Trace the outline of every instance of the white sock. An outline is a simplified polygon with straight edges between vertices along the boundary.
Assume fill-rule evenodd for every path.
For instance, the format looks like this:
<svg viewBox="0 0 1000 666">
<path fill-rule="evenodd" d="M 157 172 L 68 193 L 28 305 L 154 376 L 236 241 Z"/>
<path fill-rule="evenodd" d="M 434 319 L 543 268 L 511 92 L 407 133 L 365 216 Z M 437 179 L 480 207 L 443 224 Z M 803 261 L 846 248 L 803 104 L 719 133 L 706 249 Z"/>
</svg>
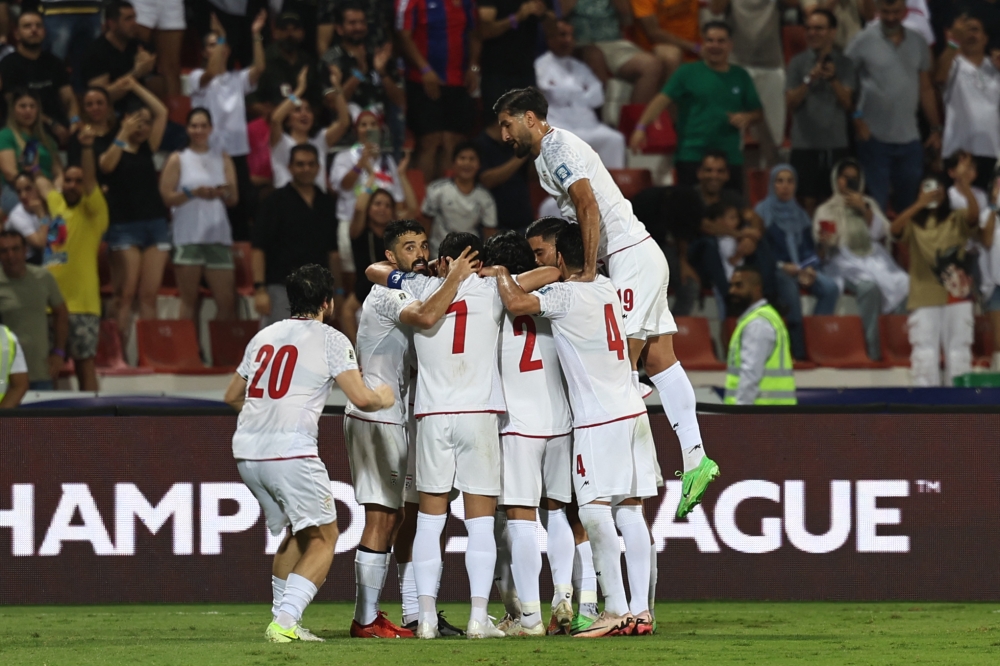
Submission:
<svg viewBox="0 0 1000 666">
<path fill-rule="evenodd" d="M 605 599 L 605 610 L 612 615 L 625 615 L 629 610 L 622 577 L 620 544 L 610 506 L 592 503 L 579 507 L 580 521 L 586 530 L 590 539 L 596 576 L 601 586 Z"/>
<path fill-rule="evenodd" d="M 669 368 L 649 378 L 658 390 L 665 413 L 678 438 L 682 452 L 685 472 L 697 467 L 705 456 L 704 449 L 696 412 L 696 400 L 693 388 L 679 361 Z"/>
<path fill-rule="evenodd" d="M 588 617 L 597 618 L 597 588 L 596 575 L 594 567 L 592 547 L 589 540 L 576 546 L 575 550 L 573 574 L 573 585 L 577 593 L 580 612 Z"/>
<path fill-rule="evenodd" d="M 658 569 L 658 551 L 655 543 L 650 543 L 650 550 L 651 563 L 650 574 L 650 581 L 648 599 L 648 606 L 651 613 L 655 612 L 656 589 Z"/>
<path fill-rule="evenodd" d="M 510 534 L 507 528 L 508 522 L 504 511 L 496 511 L 494 518 L 494 529 L 493 529 L 497 555 L 494 574 L 494 582 L 505 610 L 512 618 L 520 617 L 521 609 L 511 568 L 511 543 Z"/>
<path fill-rule="evenodd" d="M 404 625 L 410 623 L 418 618 L 418 597 L 417 593 L 415 575 L 412 563 L 408 562 L 404 563 L 397 563 L 400 589 L 402 604 L 402 621 Z"/>
<path fill-rule="evenodd" d="M 478 622 L 482 625 L 486 624 L 489 620 L 487 609 L 488 600 L 481 597 L 471 597 L 471 607 L 470 620 Z"/>
<path fill-rule="evenodd" d="M 651 562 L 649 552 L 650 534 L 642 513 L 642 507 L 638 505 L 615 506 L 613 513 L 616 525 L 625 543 L 626 553 L 627 572 L 631 594 L 629 609 L 633 615 L 638 615 L 648 610 L 648 600 Z"/>
<path fill-rule="evenodd" d="M 366 626 L 375 621 L 379 607 L 379 598 L 388 568 L 386 553 L 363 552 L 359 548 L 356 552 L 355 564 L 356 584 L 356 604 L 354 618 L 359 625 Z"/>
<path fill-rule="evenodd" d="M 433 626 L 437 626 L 436 600 L 439 580 L 442 564 L 440 537 L 447 519 L 447 514 L 433 515 L 418 512 L 417 527 L 412 548 L 412 565 L 415 579 L 416 591 L 418 595 L 419 619 L 420 623 L 429 623 Z"/>
<path fill-rule="evenodd" d="M 572 602 L 574 558 L 575 552 L 575 542 L 572 530 L 563 508 L 554 510 L 540 510 L 541 521 L 548 534 L 547 549 L 547 556 L 550 566 L 555 592 L 552 604 L 554 608 L 562 598 Z"/>
<path fill-rule="evenodd" d="M 465 557 L 465 561 L 470 587 L 470 596 L 472 600 L 473 618 L 480 622 L 486 622 L 486 605 L 490 595 L 497 554 L 494 533 L 494 516 L 486 516 L 464 520 L 468 536 L 468 543 Z M 481 604 L 482 618 L 477 615 L 477 610 Z"/>
<path fill-rule="evenodd" d="M 631 372 L 632 379 L 636 389 L 640 391 L 640 395 L 642 392 L 641 387 L 641 383 L 639 373 L 637 370 Z"/>
<path fill-rule="evenodd" d="M 508 531 L 511 539 L 512 571 L 516 589 L 520 600 L 522 625 L 533 628 L 540 620 L 540 604 L 539 579 L 542 563 L 535 522 L 526 520 L 508 520 Z"/>
<path fill-rule="evenodd" d="M 277 617 L 286 585 L 286 581 L 272 574 L 272 619 Z"/>
<path fill-rule="evenodd" d="M 299 623 L 305 610 L 316 594 L 318 590 L 317 586 L 304 577 L 297 574 L 290 573 L 286 581 L 286 585 L 276 621 L 282 628 L 287 629 Z"/>
</svg>

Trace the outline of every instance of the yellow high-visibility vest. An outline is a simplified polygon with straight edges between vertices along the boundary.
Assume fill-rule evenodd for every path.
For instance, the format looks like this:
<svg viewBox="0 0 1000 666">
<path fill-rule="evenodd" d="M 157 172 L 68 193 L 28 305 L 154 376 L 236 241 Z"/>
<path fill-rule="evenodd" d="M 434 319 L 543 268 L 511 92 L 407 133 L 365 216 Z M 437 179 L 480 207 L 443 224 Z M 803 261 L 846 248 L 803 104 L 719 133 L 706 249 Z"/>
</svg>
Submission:
<svg viewBox="0 0 1000 666">
<path fill-rule="evenodd" d="M 14 336 L 8 327 L 0 324 L 0 401 L 4 397 L 9 386 L 9 378 L 16 354 L 17 344 Z"/>
<path fill-rule="evenodd" d="M 739 320 L 730 342 L 728 357 L 724 404 L 735 404 L 740 378 L 740 368 L 741 340 L 743 332 L 748 323 L 757 319 L 764 318 L 776 331 L 776 343 L 772 352 L 765 364 L 765 370 L 759 385 L 759 393 L 754 402 L 755 405 L 793 405 L 797 404 L 795 383 L 789 336 L 786 326 L 777 311 L 769 303 L 745 313 Z"/>
</svg>

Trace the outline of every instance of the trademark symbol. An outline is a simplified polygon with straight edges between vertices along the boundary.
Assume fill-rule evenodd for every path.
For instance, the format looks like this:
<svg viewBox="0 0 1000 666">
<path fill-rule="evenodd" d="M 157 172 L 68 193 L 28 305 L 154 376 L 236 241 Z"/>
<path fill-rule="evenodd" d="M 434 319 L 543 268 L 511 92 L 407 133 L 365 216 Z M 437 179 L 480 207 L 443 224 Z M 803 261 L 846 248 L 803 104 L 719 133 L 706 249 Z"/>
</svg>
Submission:
<svg viewBox="0 0 1000 666">
<path fill-rule="evenodd" d="M 941 481 L 935 481 L 919 479 L 915 481 L 919 493 L 932 493 L 941 494 Z"/>
</svg>

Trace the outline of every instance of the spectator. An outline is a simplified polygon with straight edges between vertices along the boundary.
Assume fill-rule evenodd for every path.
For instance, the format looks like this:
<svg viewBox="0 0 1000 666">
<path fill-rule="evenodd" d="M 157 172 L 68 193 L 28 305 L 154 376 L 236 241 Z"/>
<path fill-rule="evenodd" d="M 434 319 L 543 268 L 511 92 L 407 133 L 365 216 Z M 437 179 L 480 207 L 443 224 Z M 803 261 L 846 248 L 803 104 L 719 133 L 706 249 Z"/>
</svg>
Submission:
<svg viewBox="0 0 1000 666">
<path fill-rule="evenodd" d="M 216 320 L 235 320 L 235 267 L 232 254 L 232 232 L 225 208 L 234 206 L 238 197 L 235 167 L 230 156 L 209 146 L 213 128 L 210 114 L 205 108 L 194 108 L 187 116 L 188 149 L 174 153 L 168 158 L 160 178 L 159 191 L 165 205 L 171 207 L 174 250 L 173 265 L 181 302 L 180 318 L 197 320 L 199 289 L 203 276 L 208 285 L 217 309 Z"/>
<path fill-rule="evenodd" d="M 972 183 L 970 189 L 980 211 L 980 224 L 984 225 L 989 213 L 989 203 L 986 192 L 975 185 L 976 180 L 978 180 L 978 168 L 975 158 L 964 150 L 958 150 L 950 157 L 943 161 L 944 170 L 949 180 L 953 183 L 947 190 L 947 194 L 952 210 L 967 209 L 968 203 L 957 182 L 959 173 L 971 173 Z M 962 162 L 967 163 L 962 172 L 957 168 Z"/>
<path fill-rule="evenodd" d="M 645 142 L 645 127 L 659 117 L 660 113 L 673 102 L 677 107 L 678 148 L 675 157 L 677 183 L 683 185 L 695 185 L 700 159 L 706 150 L 717 148 L 725 151 L 730 169 L 730 188 L 742 192 L 742 132 L 762 117 L 761 104 L 752 80 L 744 68 L 728 63 L 732 48 L 731 29 L 727 24 L 713 21 L 703 27 L 703 61 L 682 66 L 644 111 L 630 140 L 630 146 L 635 150 L 641 149 Z"/>
<path fill-rule="evenodd" d="M 728 292 L 734 311 L 740 318 L 730 340 L 727 356 L 727 374 L 724 400 L 725 404 L 751 405 L 797 405 L 789 332 L 779 313 L 765 300 L 761 275 L 755 269 L 740 267 L 735 270 Z"/>
<path fill-rule="evenodd" d="M 297 13 L 285 12 L 278 16 L 273 32 L 273 41 L 264 52 L 264 67 L 258 78 L 257 90 L 248 98 L 253 115 L 269 117 L 274 107 L 281 103 L 296 87 L 299 73 L 303 67 L 307 67 L 309 72 L 305 95 L 311 103 L 319 105 L 322 101 L 320 86 L 317 80 L 316 58 L 303 48 L 305 37 L 301 19 Z"/>
<path fill-rule="evenodd" d="M 983 310 L 987 315 L 993 330 L 994 348 L 991 364 L 991 371 L 1000 371 L 1000 242 L 996 237 L 996 214 L 991 208 L 984 221 L 982 214 L 980 218 L 982 248 L 980 249 L 979 264 L 981 279 L 982 305 Z M 992 193 L 992 202 L 995 206 L 1000 198 L 1000 189 L 995 184 Z"/>
<path fill-rule="evenodd" d="M 16 336 L 23 349 L 28 369 L 30 390 L 53 390 L 56 380 L 64 365 L 68 332 L 68 311 L 54 277 L 44 268 L 27 264 L 24 237 L 15 231 L 5 230 L 0 233 L 0 317 Z M 51 310 L 54 325 L 51 338 L 54 344 L 50 345 L 48 310 Z"/>
<path fill-rule="evenodd" d="M 263 0 L 205 0 L 197 3 L 189 3 L 193 14 L 189 19 L 189 23 L 196 24 L 187 26 L 200 35 L 204 33 L 211 22 L 211 14 L 214 13 L 225 30 L 230 51 L 229 65 L 252 62 L 253 56 L 253 49 L 251 29 L 252 18 L 260 8 L 273 4 Z M 280 7 L 274 11 L 280 11 Z"/>
<path fill-rule="evenodd" d="M 975 184 L 982 189 L 988 188 L 994 164 L 1000 151 L 1000 119 L 996 110 L 1000 107 L 1000 72 L 985 52 L 989 36 L 985 33 L 981 19 L 973 16 L 960 16 L 951 28 L 950 43 L 958 44 L 958 49 L 948 48 L 941 55 L 937 69 L 937 83 L 943 87 L 943 98 L 945 109 L 945 126 L 943 136 L 942 156 L 948 158 L 961 150 L 974 155 L 979 176 Z"/>
<path fill-rule="evenodd" d="M 102 0 L 40 0 L 37 4 L 38 10 L 44 14 L 45 41 L 42 47 L 64 63 L 82 63 L 93 42 L 100 36 L 102 27 L 101 13 L 102 7 Z M 83 90 L 86 80 L 78 67 L 73 67 L 73 88 L 79 91 Z"/>
<path fill-rule="evenodd" d="M 548 121 L 555 127 L 570 130 L 593 147 L 607 168 L 623 168 L 625 164 L 625 138 L 621 133 L 601 123 L 594 110 L 604 105 L 604 93 L 602 83 L 583 62 L 572 57 L 575 47 L 572 25 L 567 20 L 557 20 L 549 31 L 548 44 L 550 50 L 535 60 L 535 73 L 539 87 L 549 104 Z"/>
<path fill-rule="evenodd" d="M 15 334 L 7 327 L 0 323 L 0 409 L 10 409 L 19 406 L 29 387 L 29 381 L 28 370 L 24 352 Z"/>
<path fill-rule="evenodd" d="M 687 257 L 700 282 L 712 288 L 721 320 L 730 315 L 726 299 L 729 292 L 729 284 L 735 269 L 741 266 L 748 260 L 752 264 L 761 236 L 760 232 L 740 216 L 740 209 L 731 202 L 719 202 L 706 206 L 702 217 L 699 236 L 689 246 Z"/>
<path fill-rule="evenodd" d="M 14 91 L 9 98 L 10 106 L 6 127 L 0 131 L 0 172 L 3 176 L 3 191 L 0 195 L 0 207 L 5 212 L 9 212 L 18 203 L 12 185 L 20 168 L 33 169 L 36 165 L 45 176 L 61 184 L 62 168 L 59 158 L 58 148 L 50 135 L 45 131 L 39 98 L 35 92 L 22 88 Z"/>
<path fill-rule="evenodd" d="M 29 90 L 37 96 L 41 106 L 42 122 L 60 144 L 64 144 L 79 125 L 79 112 L 75 95 L 69 81 L 65 63 L 50 52 L 43 50 L 42 45 L 46 35 L 41 14 L 34 11 L 25 11 L 18 18 L 16 34 L 18 43 L 16 50 L 0 60 L 0 78 L 3 94 L 9 98 L 12 92 L 22 88 Z"/>
<path fill-rule="evenodd" d="M 79 391 L 98 391 L 98 383 L 95 364 L 99 335 L 101 311 L 100 283 L 98 267 L 98 255 L 100 243 L 109 223 L 108 206 L 96 179 L 96 167 L 93 146 L 95 137 L 92 128 L 84 125 L 78 134 L 82 150 L 82 166 L 67 167 L 61 193 L 45 176 L 37 175 L 36 182 L 39 193 L 45 198 L 52 218 L 60 220 L 64 231 L 51 241 L 51 252 L 47 253 L 45 265 L 55 278 L 67 308 L 69 325 L 66 352 L 73 360 Z"/>
<path fill-rule="evenodd" d="M 479 235 L 484 239 L 494 235 L 497 230 L 497 213 L 495 204 L 489 192 L 475 181 L 481 165 L 478 150 L 473 143 L 465 142 L 456 147 L 451 168 L 452 176 L 429 183 L 421 212 L 432 221 L 430 237 L 431 256 L 437 256 L 439 245 L 448 234 L 454 232 L 467 232 Z"/>
<path fill-rule="evenodd" d="M 875 18 L 875 0 L 802 0 L 801 5 L 807 17 L 816 9 L 824 9 L 832 13 L 836 20 L 835 26 L 834 45 L 842 52 L 865 24 Z"/>
<path fill-rule="evenodd" d="M 327 264 L 332 272 L 335 267 L 337 250 L 337 231 L 331 223 L 336 214 L 334 198 L 315 186 L 316 175 L 319 169 L 318 155 L 315 146 L 304 144 L 292 148 L 289 166 L 293 180 L 284 187 L 276 190 L 263 202 L 253 230 L 253 271 L 255 308 L 265 326 L 288 317 L 290 313 L 284 282 L 287 275 L 306 264 Z"/>
<path fill-rule="evenodd" d="M 916 198 L 923 168 L 923 155 L 916 115 L 919 104 L 931 126 L 931 133 L 925 145 L 934 151 L 941 148 L 941 128 L 935 92 L 930 77 L 930 55 L 926 41 L 918 34 L 904 27 L 901 22 L 906 10 L 903 0 L 877 0 L 881 24 L 866 27 L 849 46 L 846 54 L 854 63 L 858 72 L 861 92 L 855 117 L 855 133 L 858 157 L 867 179 L 869 192 L 883 210 L 887 207 L 891 188 L 894 210 L 902 210 L 910 206 Z"/>
<path fill-rule="evenodd" d="M 892 313 L 901 308 L 909 290 L 909 277 L 896 263 L 883 245 L 888 235 L 889 222 L 875 200 L 863 194 L 865 182 L 859 164 L 854 159 L 846 159 L 836 165 L 831 176 L 831 187 L 834 194 L 817 209 L 813 218 L 813 234 L 822 257 L 824 273 L 835 280 L 841 293 L 845 291 L 855 294 L 865 333 L 868 355 L 872 360 L 881 360 L 879 315 Z"/>
<path fill-rule="evenodd" d="M 654 0 L 631 0 L 631 9 L 639 28 L 635 32 L 635 40 L 641 47 L 654 53 L 665 65 L 665 78 L 668 79 L 682 63 L 697 61 L 701 53 L 701 36 L 699 32 L 699 0 L 679 0 L 671 2 L 658 2 Z"/>
<path fill-rule="evenodd" d="M 325 129 L 317 128 L 311 103 L 302 97 L 306 90 L 308 69 L 304 66 L 299 75 L 297 89 L 274 110 L 271 119 L 270 149 L 275 188 L 283 187 L 292 180 L 288 168 L 290 152 L 294 146 L 309 143 L 317 148 L 320 169 L 317 175 L 316 184 L 322 191 L 327 192 L 327 155 L 336 143 L 344 136 L 351 125 L 349 111 L 343 95 L 343 89 L 338 85 L 339 71 L 331 74 L 331 92 L 338 105 L 337 118 Z"/>
<path fill-rule="evenodd" d="M 10 213 L 3 228 L 13 230 L 24 236 L 26 243 L 27 261 L 34 265 L 43 265 L 45 255 L 51 252 L 50 245 L 53 240 L 58 239 L 60 234 L 65 234 L 61 219 L 52 220 L 46 202 L 39 194 L 32 175 L 27 172 L 20 172 L 14 181 L 13 186 L 18 196 L 19 202 Z"/>
<path fill-rule="evenodd" d="M 345 0 L 336 6 L 336 22 L 337 42 L 321 57 L 324 63 L 337 69 L 338 78 L 343 81 L 343 94 L 355 115 L 365 109 L 370 110 L 382 117 L 386 117 L 387 101 L 399 108 L 405 106 L 405 95 L 397 80 L 399 76 L 393 54 L 391 41 L 377 41 L 370 33 L 365 7 L 360 0 Z"/>
<path fill-rule="evenodd" d="M 112 133 L 117 129 L 118 121 L 114 107 L 107 89 L 100 87 L 90 87 L 85 92 L 82 102 L 84 123 L 90 126 L 99 145 L 107 145 L 113 140 Z M 75 133 L 70 139 L 67 149 L 68 165 L 80 166 L 82 148 Z M 99 182 L 103 181 L 100 172 Z M 130 95 L 140 103 L 137 98 Z"/>
<path fill-rule="evenodd" d="M 512 147 L 502 141 L 499 123 L 490 123 L 473 141 L 480 154 L 481 170 L 477 177 L 478 183 L 489 190 L 495 202 L 499 229 L 525 230 L 536 217 L 532 206 L 528 180 L 535 167 L 527 155 L 520 157 L 516 156 Z"/>
<path fill-rule="evenodd" d="M 731 181 L 734 168 L 728 165 L 726 153 L 720 150 L 707 150 L 699 163 L 696 175 L 697 180 L 693 189 L 700 197 L 703 205 L 707 206 L 720 202 L 736 207 L 740 212 L 741 219 L 757 229 L 762 238 L 764 233 L 764 223 L 742 195 L 729 187 Z M 765 281 L 765 293 L 767 289 Z"/>
<path fill-rule="evenodd" d="M 443 163 L 453 154 L 455 147 L 471 131 L 474 111 L 471 95 L 479 85 L 481 39 L 474 14 L 475 4 L 470 0 L 447 2 L 436 5 L 425 0 L 410 0 L 400 6 L 400 29 L 397 35 L 403 55 L 408 62 L 407 77 L 411 84 L 406 87 L 408 124 L 417 139 L 419 150 L 419 167 L 428 183 L 444 172 Z"/>
<path fill-rule="evenodd" d="M 617 3 L 612 0 L 578 0 L 570 11 L 567 3 L 562 3 L 563 10 L 573 26 L 577 44 L 581 47 L 579 55 L 605 85 L 612 76 L 632 85 L 630 102 L 634 104 L 647 104 L 661 88 L 666 78 L 664 63 L 652 54 L 644 52 L 637 44 L 622 37 L 622 23 L 632 23 L 632 10 L 626 3 Z"/>
<path fill-rule="evenodd" d="M 482 79 L 481 88 L 485 122 L 492 122 L 496 119 L 492 107 L 502 94 L 514 88 L 522 88 L 535 85 L 534 57 L 536 53 L 540 22 L 553 16 L 543 0 L 481 0 L 477 3 L 479 28 L 482 38 Z"/>
<path fill-rule="evenodd" d="M 909 311 L 908 328 L 911 347 L 911 375 L 914 386 L 937 386 L 941 385 L 940 360 L 943 350 L 945 365 L 945 385 L 952 386 L 954 377 L 970 372 L 974 329 L 972 259 L 965 247 L 978 228 L 979 208 L 970 188 L 974 175 L 970 173 L 971 161 L 964 161 L 960 164 L 956 184 L 968 203 L 967 209 L 953 210 L 942 183 L 936 178 L 924 179 L 918 200 L 896 217 L 890 228 L 894 236 L 909 245 L 910 255 L 909 273 L 910 287 L 907 305 Z"/>
<path fill-rule="evenodd" d="M 802 312 L 800 296 L 800 287 L 816 298 L 813 315 L 833 315 L 840 294 L 836 282 L 819 271 L 819 261 L 812 233 L 812 222 L 805 210 L 795 201 L 797 174 L 791 165 L 781 164 L 772 169 L 768 196 L 754 208 L 765 224 L 768 244 L 776 260 L 776 284 L 780 298 L 788 312 L 786 317 L 791 338 L 793 356 L 798 359 L 806 359 L 805 343 L 802 325 Z"/>
<path fill-rule="evenodd" d="M 157 65 L 158 71 L 165 79 L 167 96 L 173 98 L 181 95 L 180 75 L 181 71 L 181 56 L 184 33 L 186 26 L 183 0 L 133 0 L 138 28 L 138 37 L 144 43 L 153 44 L 155 30 L 155 50 L 158 55 Z"/>
<path fill-rule="evenodd" d="M 789 62 L 785 93 L 788 111 L 792 116 L 790 161 L 800 175 L 798 193 L 806 210 L 811 214 L 819 202 L 827 199 L 831 194 L 829 187 L 831 170 L 834 164 L 847 157 L 849 151 L 848 116 L 853 107 L 853 92 L 856 87 L 853 63 L 847 57 L 832 47 L 836 18 L 827 9 L 817 9 L 806 18 L 806 30 L 808 49 L 797 55 Z"/>
<path fill-rule="evenodd" d="M 131 78 L 129 92 L 134 93 L 144 105 L 125 115 L 114 141 L 108 144 L 106 139 L 97 141 L 98 165 L 106 180 L 110 222 L 106 237 L 110 253 L 112 275 L 115 286 L 115 303 L 119 332 L 124 340 L 131 328 L 134 301 L 138 294 L 140 319 L 155 319 L 157 294 L 162 282 L 164 269 L 168 260 L 171 241 L 166 209 L 159 195 L 158 176 L 153 157 L 160 146 L 167 122 L 167 109 L 157 97 Z"/>
<path fill-rule="evenodd" d="M 927 0 L 905 0 L 905 14 L 902 20 L 902 26 L 918 34 L 925 40 L 929 47 L 934 47 L 936 40 L 934 29 L 931 23 L 931 14 Z M 882 19 L 877 14 L 874 19 L 866 25 L 877 26 Z"/>
<path fill-rule="evenodd" d="M 785 132 L 786 106 L 784 97 L 785 77 L 781 32 L 781 13 L 785 7 L 798 4 L 798 0 L 711 0 L 711 11 L 716 14 L 727 14 L 732 30 L 733 49 L 732 54 L 733 63 L 743 66 L 750 75 L 763 108 L 763 114 L 767 132 L 761 132 L 761 148 L 770 163 L 775 161 L 778 147 L 783 143 Z"/>
<path fill-rule="evenodd" d="M 249 237 L 249 220 L 253 213 L 253 190 L 246 158 L 250 151 L 247 127 L 245 96 L 254 90 L 266 67 L 261 32 L 266 21 L 266 13 L 262 10 L 253 22 L 254 58 L 252 66 L 239 71 L 227 71 L 228 48 L 225 41 L 225 34 L 218 20 L 213 18 L 213 30 L 204 39 L 205 68 L 192 71 L 190 75 L 194 90 L 191 95 L 191 106 L 209 109 L 215 128 L 211 136 L 212 148 L 227 153 L 235 164 L 239 193 L 237 206 L 228 211 L 234 239 L 243 241 Z"/>
<path fill-rule="evenodd" d="M 125 77 L 132 77 L 141 81 L 153 71 L 157 56 L 147 51 L 137 38 L 138 29 L 135 10 L 130 2 L 116 0 L 105 9 L 107 29 L 91 46 L 82 62 L 83 79 L 88 86 L 105 88 L 113 101 L 119 103 L 116 107 L 120 113 L 125 111 L 126 84 Z"/>
</svg>

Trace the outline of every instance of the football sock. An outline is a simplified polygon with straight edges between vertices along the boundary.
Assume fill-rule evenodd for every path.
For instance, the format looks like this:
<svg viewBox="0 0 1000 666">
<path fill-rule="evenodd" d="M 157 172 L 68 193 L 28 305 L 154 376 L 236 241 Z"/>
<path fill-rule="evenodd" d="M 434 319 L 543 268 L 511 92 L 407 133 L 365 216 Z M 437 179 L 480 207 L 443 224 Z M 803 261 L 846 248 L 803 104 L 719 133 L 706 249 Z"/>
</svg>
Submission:
<svg viewBox="0 0 1000 666">
<path fill-rule="evenodd" d="M 356 584 L 356 604 L 354 618 L 360 625 L 366 626 L 375 621 L 379 607 L 379 599 L 383 583 L 388 569 L 387 554 L 367 551 L 363 551 L 359 548 L 356 552 L 355 564 Z"/>
<path fill-rule="evenodd" d="M 412 548 L 412 564 L 418 597 L 419 621 L 437 627 L 436 599 L 442 563 L 440 537 L 447 519 L 447 514 L 433 515 L 418 512 L 417 527 Z"/>
<path fill-rule="evenodd" d="M 688 377 L 678 361 L 669 368 L 649 378 L 659 391 L 664 410 L 679 440 L 682 453 L 685 473 L 699 466 L 705 454 L 696 412 L 696 399 L 693 388 Z"/>
<path fill-rule="evenodd" d="M 281 628 L 288 629 L 299 623 L 305 610 L 316 594 L 318 590 L 317 586 L 304 577 L 297 574 L 292 573 L 287 577 L 285 590 L 276 620 Z"/>
<path fill-rule="evenodd" d="M 592 547 L 589 540 L 576 546 L 575 551 L 573 574 L 573 585 L 577 593 L 580 613 L 591 618 L 596 618 L 598 614 L 597 609 L 597 589 L 596 574 L 594 568 Z"/>
<path fill-rule="evenodd" d="M 651 562 L 649 553 L 650 537 L 649 531 L 642 513 L 642 507 L 638 505 L 621 505 L 614 508 L 613 513 L 616 525 L 624 540 L 626 549 L 625 558 L 627 565 L 627 572 L 631 594 L 629 609 L 634 616 L 648 610 L 648 600 Z"/>
<path fill-rule="evenodd" d="M 465 563 L 469 580 L 473 614 L 471 618 L 481 623 L 488 621 L 486 615 L 486 605 L 489 599 L 496 562 L 496 543 L 494 535 L 494 516 L 486 516 L 464 520 L 468 536 L 468 543 L 465 556 Z M 479 612 L 481 604 L 481 615 Z"/>
<path fill-rule="evenodd" d="M 497 556 L 494 575 L 494 579 L 501 601 L 504 605 L 506 613 L 513 618 L 519 617 L 521 610 L 511 568 L 511 536 L 507 528 L 508 522 L 504 511 L 496 511 L 494 518 L 494 535 Z"/>
<path fill-rule="evenodd" d="M 553 609 L 563 598 L 572 603 L 573 580 L 575 548 L 573 533 L 564 509 L 549 510 L 539 509 L 541 521 L 547 532 L 548 537 L 547 546 L 547 556 L 550 566 L 554 586 Z"/>
<path fill-rule="evenodd" d="M 651 565 L 650 572 L 650 581 L 648 599 L 649 612 L 654 613 L 656 596 L 656 591 L 658 567 L 658 551 L 655 543 L 651 543 L 650 548 Z"/>
<path fill-rule="evenodd" d="M 408 624 L 418 618 L 418 604 L 415 575 L 412 563 L 397 563 L 400 589 L 402 604 L 402 621 L 404 625 Z"/>
<path fill-rule="evenodd" d="M 539 609 L 540 605 L 539 578 L 542 565 L 541 554 L 537 538 L 537 530 L 535 521 L 521 520 L 508 520 L 508 526 L 511 542 L 512 572 L 516 589 L 520 600 L 522 626 L 529 627 L 535 626 L 541 621 Z"/>
<path fill-rule="evenodd" d="M 612 615 L 625 615 L 629 609 L 626 598 L 621 568 L 621 554 L 620 545 L 610 505 L 590 503 L 579 508 L 580 521 L 588 533 L 593 553 L 594 568 L 605 598 L 605 610 Z"/>
<path fill-rule="evenodd" d="M 278 614 L 284 592 L 286 585 L 286 581 L 272 574 L 272 618 L 276 618 Z"/>
</svg>

